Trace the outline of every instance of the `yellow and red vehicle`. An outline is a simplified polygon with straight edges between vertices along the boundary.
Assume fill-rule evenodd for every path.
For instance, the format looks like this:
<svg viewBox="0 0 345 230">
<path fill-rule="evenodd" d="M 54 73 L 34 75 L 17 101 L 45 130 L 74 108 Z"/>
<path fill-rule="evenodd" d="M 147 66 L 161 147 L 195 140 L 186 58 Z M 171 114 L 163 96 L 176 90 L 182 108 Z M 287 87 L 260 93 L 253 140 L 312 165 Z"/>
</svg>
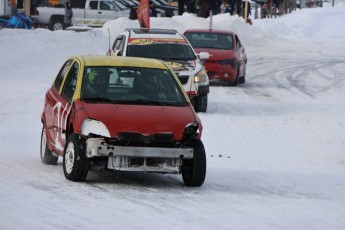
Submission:
<svg viewBox="0 0 345 230">
<path fill-rule="evenodd" d="M 202 129 L 202 124 L 180 82 L 172 70 L 163 62 L 158 60 L 141 58 L 98 56 L 78 56 L 69 58 L 62 67 L 50 89 L 46 93 L 43 113 L 41 118 L 43 125 L 41 140 L 41 161 L 46 164 L 56 164 L 59 156 L 63 157 L 63 166 L 65 177 L 73 181 L 85 181 L 89 170 L 99 171 L 106 170 L 135 171 L 182 174 L 183 181 L 188 186 L 202 186 L 206 175 L 206 153 L 201 139 Z"/>
</svg>

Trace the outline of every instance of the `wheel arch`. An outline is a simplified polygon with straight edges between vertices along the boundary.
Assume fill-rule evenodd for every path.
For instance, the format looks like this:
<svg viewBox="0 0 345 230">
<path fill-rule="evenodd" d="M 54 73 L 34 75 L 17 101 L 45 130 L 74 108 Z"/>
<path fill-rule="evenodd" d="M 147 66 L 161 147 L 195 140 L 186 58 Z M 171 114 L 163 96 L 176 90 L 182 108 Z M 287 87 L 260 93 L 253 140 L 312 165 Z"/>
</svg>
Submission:
<svg viewBox="0 0 345 230">
<path fill-rule="evenodd" d="M 49 22 L 49 26 L 52 30 L 53 28 L 53 24 L 56 22 L 61 22 L 63 26 L 64 22 L 64 15 L 54 14 L 55 15 L 51 15 Z"/>
</svg>

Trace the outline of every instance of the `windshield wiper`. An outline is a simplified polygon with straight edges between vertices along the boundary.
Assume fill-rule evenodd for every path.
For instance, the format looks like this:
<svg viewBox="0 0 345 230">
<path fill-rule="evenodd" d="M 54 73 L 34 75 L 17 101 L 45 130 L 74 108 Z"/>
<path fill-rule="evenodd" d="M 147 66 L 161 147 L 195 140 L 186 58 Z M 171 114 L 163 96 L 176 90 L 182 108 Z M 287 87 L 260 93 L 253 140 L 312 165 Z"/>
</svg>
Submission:
<svg viewBox="0 0 345 230">
<path fill-rule="evenodd" d="M 103 103 L 120 104 L 126 104 L 127 102 L 128 101 L 113 100 L 108 98 L 94 97 L 92 98 L 83 98 L 84 101 L 92 103 Z"/>
<path fill-rule="evenodd" d="M 93 102 L 112 102 L 112 100 L 107 98 L 97 97 L 91 97 L 87 98 L 83 98 L 84 101 Z"/>
<path fill-rule="evenodd" d="M 142 104 L 154 105 L 167 106 L 180 106 L 183 104 L 179 102 L 166 102 L 162 101 L 150 100 L 145 100 L 139 99 L 141 100 L 135 100 L 134 102 Z"/>
<path fill-rule="evenodd" d="M 187 61 L 194 60 L 194 58 L 188 57 L 173 57 L 169 59 L 172 60 L 182 60 Z"/>
</svg>

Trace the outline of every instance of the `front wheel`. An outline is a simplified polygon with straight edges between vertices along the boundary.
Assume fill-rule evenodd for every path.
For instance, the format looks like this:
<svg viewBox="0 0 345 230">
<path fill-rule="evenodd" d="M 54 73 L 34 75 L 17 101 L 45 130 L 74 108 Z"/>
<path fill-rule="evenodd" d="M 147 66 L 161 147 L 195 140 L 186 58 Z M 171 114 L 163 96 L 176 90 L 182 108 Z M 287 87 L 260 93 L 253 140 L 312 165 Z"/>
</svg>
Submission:
<svg viewBox="0 0 345 230">
<path fill-rule="evenodd" d="M 89 160 L 86 156 L 86 146 L 85 139 L 80 137 L 81 136 L 74 134 L 72 134 L 68 137 L 64 151 L 63 164 L 63 168 L 66 179 L 73 181 L 85 181 L 86 178 L 88 173 L 89 165 Z"/>
<path fill-rule="evenodd" d="M 58 156 L 54 156 L 52 152 L 48 149 L 47 142 L 46 130 L 44 126 L 43 124 L 43 126 L 41 136 L 41 143 L 40 154 L 42 163 L 49 165 L 56 165 L 58 160 Z"/>
<path fill-rule="evenodd" d="M 201 95 L 194 97 L 194 108 L 196 112 L 205 112 L 207 111 L 208 99 L 207 94 L 205 95 Z"/>
<path fill-rule="evenodd" d="M 188 186 L 197 187 L 201 186 L 204 182 L 206 175 L 206 155 L 205 151 L 204 146 L 201 140 L 194 140 L 191 145 L 194 151 L 193 158 L 194 159 L 189 159 L 183 160 L 182 169 L 182 176 L 184 183 Z"/>
<path fill-rule="evenodd" d="M 235 87 L 239 85 L 238 84 L 240 80 L 238 79 L 240 79 L 239 74 L 240 74 L 239 71 L 239 66 L 237 69 L 236 79 L 235 77 L 234 81 L 230 81 L 228 82 L 229 86 Z"/>
<path fill-rule="evenodd" d="M 244 69 L 243 76 L 239 78 L 239 82 L 240 84 L 244 84 L 245 82 L 246 68 L 246 64 L 244 64 Z"/>
</svg>

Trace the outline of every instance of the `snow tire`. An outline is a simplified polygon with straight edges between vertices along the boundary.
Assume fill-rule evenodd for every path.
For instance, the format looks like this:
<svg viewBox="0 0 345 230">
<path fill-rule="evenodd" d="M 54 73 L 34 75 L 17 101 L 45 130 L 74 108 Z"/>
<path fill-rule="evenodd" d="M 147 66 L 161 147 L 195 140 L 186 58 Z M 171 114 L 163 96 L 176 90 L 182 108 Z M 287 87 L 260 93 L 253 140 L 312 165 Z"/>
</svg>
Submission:
<svg viewBox="0 0 345 230">
<path fill-rule="evenodd" d="M 201 186 L 204 182 L 206 175 L 206 155 L 204 146 L 201 140 L 193 140 L 191 144 L 192 149 L 193 148 L 194 152 L 193 159 L 191 159 L 183 160 L 182 169 L 182 177 L 185 184 L 185 185 L 193 187 L 197 187 Z"/>
<path fill-rule="evenodd" d="M 49 25 L 50 30 L 54 31 L 63 30 L 64 28 L 64 18 L 62 17 L 57 16 L 53 16 Z"/>
<path fill-rule="evenodd" d="M 205 95 L 200 95 L 195 97 L 194 100 L 194 108 L 196 112 L 206 112 L 207 110 L 208 101 L 208 97 L 206 93 Z"/>
<path fill-rule="evenodd" d="M 58 160 L 58 156 L 54 156 L 52 152 L 48 149 L 46 133 L 46 129 L 43 124 L 43 126 L 41 135 L 41 139 L 40 154 L 42 163 L 49 165 L 56 165 Z"/>
<path fill-rule="evenodd" d="M 89 160 L 86 156 L 86 144 L 85 139 L 80 137 L 80 136 L 75 134 L 71 134 L 68 138 L 65 146 L 63 160 L 63 168 L 66 179 L 77 182 L 85 181 L 88 173 L 89 165 Z"/>
<path fill-rule="evenodd" d="M 237 74 L 235 80 L 233 81 L 229 81 L 228 84 L 229 82 L 229 86 L 235 87 L 238 86 L 240 76 L 239 78 L 239 67 L 237 70 Z"/>
<path fill-rule="evenodd" d="M 239 78 L 239 82 L 240 84 L 244 84 L 245 82 L 246 68 L 246 64 L 244 64 L 244 71 L 243 76 Z"/>
</svg>

